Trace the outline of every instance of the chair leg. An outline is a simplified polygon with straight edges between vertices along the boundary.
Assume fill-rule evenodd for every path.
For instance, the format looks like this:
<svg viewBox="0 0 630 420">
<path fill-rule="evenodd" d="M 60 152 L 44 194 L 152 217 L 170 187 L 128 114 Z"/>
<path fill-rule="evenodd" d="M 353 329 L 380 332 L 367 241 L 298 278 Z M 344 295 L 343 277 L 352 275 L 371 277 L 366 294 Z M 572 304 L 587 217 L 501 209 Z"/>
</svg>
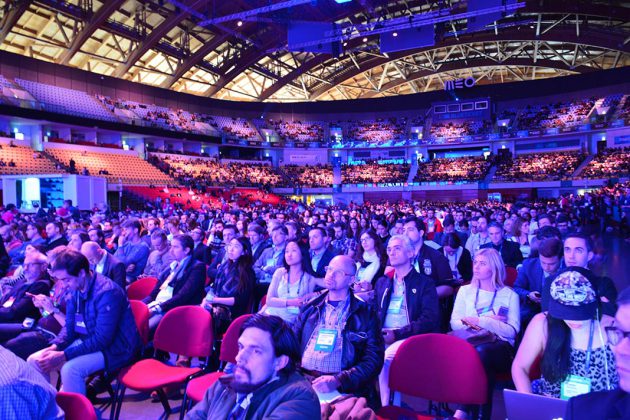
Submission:
<svg viewBox="0 0 630 420">
<path fill-rule="evenodd" d="M 184 392 L 184 395 L 182 401 L 180 410 L 180 414 L 179 419 L 182 420 L 183 420 L 185 415 L 188 410 L 188 399 L 187 392 Z"/>
<path fill-rule="evenodd" d="M 166 394 L 162 388 L 160 388 L 156 390 L 159 397 L 161 403 L 164 409 L 166 414 L 169 415 L 171 414 L 171 409 L 170 405 L 168 401 L 168 398 Z"/>
<path fill-rule="evenodd" d="M 118 420 L 120 415 L 121 410 L 123 403 L 126 387 L 121 383 L 118 384 L 120 391 L 118 397 L 118 401 L 115 415 L 114 420 Z"/>
</svg>

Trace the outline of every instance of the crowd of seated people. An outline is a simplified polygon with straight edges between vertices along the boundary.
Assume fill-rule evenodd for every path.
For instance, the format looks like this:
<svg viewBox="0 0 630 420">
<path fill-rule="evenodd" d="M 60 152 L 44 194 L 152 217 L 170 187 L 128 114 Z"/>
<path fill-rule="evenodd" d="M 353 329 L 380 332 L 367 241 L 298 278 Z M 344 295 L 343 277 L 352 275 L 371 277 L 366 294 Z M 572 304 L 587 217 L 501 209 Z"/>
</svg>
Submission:
<svg viewBox="0 0 630 420">
<path fill-rule="evenodd" d="M 221 163 L 217 159 L 207 158 L 194 158 L 182 156 L 162 155 L 153 154 L 150 159 L 152 163 L 186 186 L 194 182 L 198 186 L 202 185 L 209 186 L 255 186 L 265 188 L 273 187 L 281 183 L 281 177 L 269 163 L 257 163 L 233 162 Z"/>
<path fill-rule="evenodd" d="M 494 181 L 522 182 L 535 181 L 553 181 L 569 179 L 580 165 L 586 156 L 582 153 L 578 151 L 535 153 L 515 156 L 512 160 L 500 162 L 494 177 Z"/>
<path fill-rule="evenodd" d="M 583 170 L 579 176 L 581 178 L 600 178 L 623 177 L 630 176 L 630 147 L 626 147 L 622 148 L 609 148 L 602 151 L 596 155 L 594 157 Z"/>
<path fill-rule="evenodd" d="M 519 117 L 518 128 L 521 129 L 556 128 L 569 127 L 583 123 L 595 105 L 596 98 L 592 97 L 587 99 L 577 99 L 572 101 L 541 105 L 527 105 L 522 111 Z"/>
<path fill-rule="evenodd" d="M 324 136 L 323 122 L 309 121 L 302 121 L 296 120 L 292 121 L 276 120 L 270 119 L 266 121 L 266 127 L 275 130 L 281 139 L 287 141 L 300 141 L 304 142 L 321 141 Z"/>
<path fill-rule="evenodd" d="M 514 203 L 480 202 L 459 203 L 385 202 L 316 211 L 315 207 L 247 205 L 243 207 L 171 213 L 168 217 L 159 210 L 106 213 L 99 210 L 81 213 L 69 202 L 64 203 L 65 215 L 24 215 L 13 206 L 0 207 L 0 285 L 2 292 L 0 315 L 0 345 L 25 361 L 30 374 L 41 374 L 40 387 L 59 371 L 61 391 L 82 394 L 95 401 L 113 380 L 139 392 L 132 400 L 150 399 L 151 393 L 167 407 L 169 399 L 196 389 L 187 376 L 216 370 L 219 354 L 211 354 L 212 336 L 237 349 L 221 370 L 231 374 L 220 381 L 205 376 L 195 383 L 202 388 L 187 418 L 282 417 L 297 410 L 304 419 L 320 419 L 319 397 L 342 394 L 365 399 L 350 404 L 369 418 L 371 411 L 390 404 L 389 372 L 399 351 L 414 345 L 412 355 L 424 354 L 420 337 L 474 349 L 487 396 L 485 405 L 455 405 L 453 417 L 491 420 L 495 378 L 511 373 L 517 391 L 560 398 L 573 375 L 580 375 L 590 383 L 584 395 L 568 401 L 568 411 L 582 404 L 590 410 L 617 410 L 617 418 L 628 418 L 628 405 L 615 405 L 630 392 L 629 289 L 618 293 L 612 280 L 593 270 L 592 262 L 600 251 L 593 244 L 604 209 L 597 208 L 586 216 L 579 208 L 584 197 L 566 196 L 559 200 Z M 530 257 L 525 260 L 506 222 L 529 223 Z M 627 206 L 623 198 L 604 188 L 596 194 L 609 197 L 615 206 Z M 211 357 L 206 372 L 198 368 L 198 355 Z M 123 412 L 131 400 L 117 397 L 114 405 Z M 495 338 L 481 342 L 469 338 L 481 332 Z M 456 363 L 445 353 L 431 355 L 445 363 Z M 610 400 L 595 400 L 597 391 L 607 391 Z M 542 359 L 539 375 L 533 374 L 535 359 Z M 34 396 L 24 406 L 38 407 Z M 175 335 L 179 343 L 164 346 Z"/>
<path fill-rule="evenodd" d="M 286 165 L 281 167 L 280 171 L 283 175 L 282 184 L 277 186 L 290 187 L 309 187 L 316 188 L 320 187 L 325 188 L 330 188 L 333 183 L 333 174 L 332 165 L 320 165 Z"/>
<path fill-rule="evenodd" d="M 341 171 L 343 184 L 387 183 L 402 183 L 406 182 L 409 174 L 410 167 L 408 163 L 398 164 L 383 164 L 376 161 L 353 165 L 342 165 Z"/>
<path fill-rule="evenodd" d="M 430 132 L 430 136 L 431 140 L 442 139 L 454 139 L 472 135 L 485 134 L 489 133 L 492 125 L 490 121 L 486 120 L 474 120 L 468 121 L 459 122 L 455 121 L 439 122 L 435 122 L 431 125 Z"/>
<path fill-rule="evenodd" d="M 407 124 L 407 120 L 404 116 L 399 118 L 392 117 L 384 119 L 380 118 L 375 120 L 350 121 L 347 130 L 347 137 L 352 140 L 366 141 L 369 143 L 374 143 L 378 144 L 394 140 L 400 140 L 404 139 Z"/>
<path fill-rule="evenodd" d="M 448 158 L 436 158 L 426 163 L 419 163 L 417 174 L 414 178 L 414 182 L 432 182 L 436 181 L 461 182 L 474 182 L 482 180 L 487 174 L 492 163 L 492 159 L 486 159 L 482 156 L 466 156 L 468 157 Z"/>
</svg>

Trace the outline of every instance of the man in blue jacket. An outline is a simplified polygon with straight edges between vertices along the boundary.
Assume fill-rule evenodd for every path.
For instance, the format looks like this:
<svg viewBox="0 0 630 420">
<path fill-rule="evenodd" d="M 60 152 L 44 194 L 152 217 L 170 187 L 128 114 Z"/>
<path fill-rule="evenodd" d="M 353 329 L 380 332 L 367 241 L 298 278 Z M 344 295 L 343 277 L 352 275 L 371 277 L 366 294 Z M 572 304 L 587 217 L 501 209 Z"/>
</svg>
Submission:
<svg viewBox="0 0 630 420">
<path fill-rule="evenodd" d="M 91 272 L 87 258 L 78 252 L 69 249 L 62 252 L 53 262 L 51 271 L 56 280 L 66 284 L 70 293 L 67 301 L 66 324 L 51 346 L 30 356 L 27 361 L 46 376 L 52 371 L 59 369 L 64 391 L 86 394 L 86 379 L 96 372 L 103 370 L 111 372 L 130 363 L 140 350 L 140 337 L 124 290 L 105 277 Z"/>
</svg>

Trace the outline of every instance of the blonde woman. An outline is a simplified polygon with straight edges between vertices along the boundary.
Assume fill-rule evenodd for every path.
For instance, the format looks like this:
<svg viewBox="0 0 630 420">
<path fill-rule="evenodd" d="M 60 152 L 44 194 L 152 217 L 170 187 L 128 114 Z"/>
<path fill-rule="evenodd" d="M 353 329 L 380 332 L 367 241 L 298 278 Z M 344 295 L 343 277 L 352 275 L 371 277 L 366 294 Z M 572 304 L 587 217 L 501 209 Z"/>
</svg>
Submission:
<svg viewBox="0 0 630 420">
<path fill-rule="evenodd" d="M 488 248 L 479 250 L 474 257 L 473 266 L 473 276 L 471 284 L 462 286 L 457 295 L 451 319 L 451 329 L 458 330 L 469 328 L 476 329 L 483 329 L 495 334 L 496 339 L 475 346 L 487 373 L 488 381 L 488 403 L 481 407 L 481 419 L 490 419 L 492 408 L 492 391 L 494 387 L 494 376 L 500 372 L 509 372 L 514 352 L 514 340 L 520 328 L 520 316 L 519 297 L 511 288 L 504 286 L 505 275 L 505 267 L 500 255 L 496 250 Z M 478 406 L 461 406 L 455 414 L 456 418 L 464 419 L 469 418 L 477 418 Z"/>
</svg>

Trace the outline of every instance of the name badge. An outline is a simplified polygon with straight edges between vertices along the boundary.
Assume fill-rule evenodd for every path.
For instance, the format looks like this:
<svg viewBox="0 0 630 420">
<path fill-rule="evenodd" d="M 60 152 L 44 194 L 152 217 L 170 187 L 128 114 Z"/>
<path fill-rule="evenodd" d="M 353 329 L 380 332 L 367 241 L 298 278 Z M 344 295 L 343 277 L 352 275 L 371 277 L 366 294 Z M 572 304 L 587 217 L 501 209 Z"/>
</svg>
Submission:
<svg viewBox="0 0 630 420">
<path fill-rule="evenodd" d="M 315 346 L 314 350 L 329 353 L 333 351 L 334 349 L 338 333 L 337 330 L 331 329 L 320 329 L 317 337 Z"/>
<path fill-rule="evenodd" d="M 89 334 L 88 333 L 84 319 L 82 314 L 78 313 L 75 316 L 75 332 L 79 334 L 85 335 Z"/>
<path fill-rule="evenodd" d="M 392 314 L 399 314 L 401 311 L 403 299 L 402 295 L 401 297 L 392 297 L 388 308 L 387 313 Z"/>
<path fill-rule="evenodd" d="M 569 375 L 566 381 L 561 383 L 561 399 L 566 400 L 576 396 L 588 393 L 591 391 L 591 379 L 576 375 Z"/>
<path fill-rule="evenodd" d="M 288 313 L 291 314 L 299 314 L 299 307 L 295 306 L 289 306 L 287 307 L 286 308 Z"/>
<path fill-rule="evenodd" d="M 266 266 L 271 267 L 275 266 L 275 259 L 273 258 L 269 258 L 271 259 L 267 259 L 266 264 Z"/>
<path fill-rule="evenodd" d="M 4 308 L 11 308 L 14 303 L 16 298 L 12 297 L 8 299 L 3 305 Z"/>
</svg>

